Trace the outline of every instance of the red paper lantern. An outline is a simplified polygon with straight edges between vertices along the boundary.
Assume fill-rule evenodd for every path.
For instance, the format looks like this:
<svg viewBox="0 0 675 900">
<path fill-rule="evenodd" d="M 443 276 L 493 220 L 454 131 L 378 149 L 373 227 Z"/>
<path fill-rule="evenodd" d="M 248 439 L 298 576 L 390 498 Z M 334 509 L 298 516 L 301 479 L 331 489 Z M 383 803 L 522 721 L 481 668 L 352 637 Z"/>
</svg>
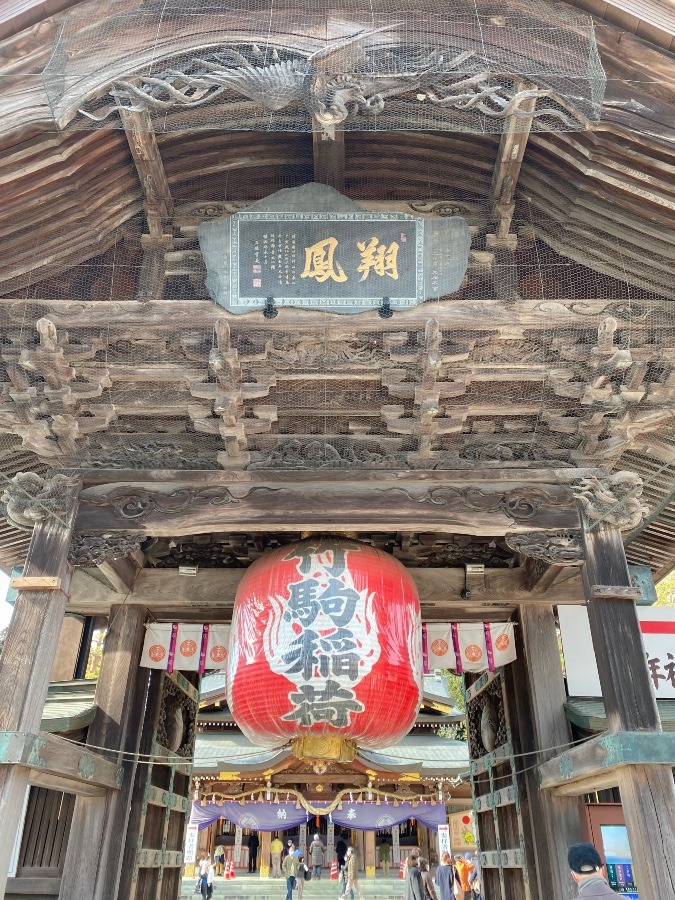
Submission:
<svg viewBox="0 0 675 900">
<path fill-rule="evenodd" d="M 420 610 L 416 586 L 406 569 L 391 556 L 359 542 L 338 538 L 317 538 L 278 548 L 257 560 L 245 573 L 236 594 L 231 633 L 228 700 L 234 719 L 249 739 L 257 745 L 272 748 L 291 741 L 297 755 L 318 758 L 350 758 L 357 743 L 367 749 L 387 746 L 401 739 L 412 727 L 419 707 L 422 673 Z"/>
</svg>

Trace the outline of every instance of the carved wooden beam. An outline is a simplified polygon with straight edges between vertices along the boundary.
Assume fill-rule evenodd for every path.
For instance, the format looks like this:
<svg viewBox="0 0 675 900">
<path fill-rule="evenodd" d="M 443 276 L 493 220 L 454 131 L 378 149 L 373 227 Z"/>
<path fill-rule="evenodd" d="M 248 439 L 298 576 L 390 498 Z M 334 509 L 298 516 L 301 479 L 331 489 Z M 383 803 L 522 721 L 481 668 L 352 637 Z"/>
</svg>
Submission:
<svg viewBox="0 0 675 900">
<path fill-rule="evenodd" d="M 418 589 L 423 618 L 428 621 L 448 621 L 454 619 L 504 621 L 519 604 L 572 605 L 584 602 L 583 587 L 579 579 L 545 589 L 537 588 L 530 591 L 523 587 L 522 569 L 485 569 L 484 585 L 471 584 L 471 598 L 465 602 L 460 596 L 466 579 L 464 568 L 409 568 L 409 572 Z M 182 577 L 176 569 L 145 569 L 140 571 L 132 591 L 125 599 L 125 605 L 136 604 L 145 606 L 156 616 L 169 621 L 183 620 L 200 621 L 230 621 L 236 590 L 247 569 L 211 568 L 199 569 L 196 576 Z M 80 568 L 74 574 L 68 611 L 84 615 L 106 615 L 112 605 L 120 602 L 120 595 Z"/>
<path fill-rule="evenodd" d="M 345 131 L 328 130 L 314 122 L 313 136 L 314 181 L 331 186 L 343 194 L 345 185 Z"/>
<path fill-rule="evenodd" d="M 160 154 L 152 123 L 148 111 L 133 111 L 120 107 L 119 112 L 132 154 L 144 196 L 144 205 L 149 234 L 142 236 L 143 257 L 136 299 L 143 301 L 162 299 L 166 280 L 165 252 L 172 247 L 172 234 L 166 232 L 164 221 L 172 217 L 174 210 L 170 189 Z"/>
<path fill-rule="evenodd" d="M 515 250 L 517 244 L 517 236 L 510 233 L 510 229 L 515 207 L 514 201 L 516 189 L 531 128 L 532 118 L 510 115 L 506 127 L 501 137 L 490 192 L 493 219 L 497 224 L 496 234 L 487 234 L 487 246 L 491 249 Z M 536 98 L 526 98 L 519 106 L 519 111 L 531 113 L 536 105 Z M 523 84 L 519 89 L 526 89 Z"/>
<path fill-rule="evenodd" d="M 556 484 L 553 470 L 523 480 L 514 472 L 489 472 L 489 479 L 478 473 L 381 472 L 337 473 L 232 473 L 232 479 L 225 473 L 155 473 L 152 479 L 139 478 L 137 473 L 107 473 L 107 482 L 89 486 L 82 492 L 76 530 L 89 532 L 125 530 L 132 533 L 167 537 L 214 532 L 230 529 L 257 531 L 327 531 L 398 530 L 498 536 L 535 530 L 563 530 L 580 528 L 580 516 L 572 486 Z M 563 470 L 565 480 L 569 483 L 569 470 Z"/>
<path fill-rule="evenodd" d="M 536 591 L 534 590 L 546 591 L 554 582 L 563 569 L 563 566 L 549 564 L 540 559 L 535 559 L 531 557 L 527 557 L 522 568 L 522 583 L 524 588 L 529 591 Z"/>
<path fill-rule="evenodd" d="M 150 234 L 154 239 L 163 236 L 162 219 L 173 216 L 173 203 L 167 178 L 164 169 L 151 120 L 147 111 L 133 111 L 119 107 L 120 115 L 138 173 L 145 200 L 146 213 Z"/>
</svg>

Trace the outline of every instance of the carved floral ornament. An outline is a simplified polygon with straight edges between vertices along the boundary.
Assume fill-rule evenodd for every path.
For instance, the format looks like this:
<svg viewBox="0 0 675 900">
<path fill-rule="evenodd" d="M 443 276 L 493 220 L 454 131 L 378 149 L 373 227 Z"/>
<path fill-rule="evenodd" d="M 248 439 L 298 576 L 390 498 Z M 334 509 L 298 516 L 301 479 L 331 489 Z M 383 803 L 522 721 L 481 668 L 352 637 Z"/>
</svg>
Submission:
<svg viewBox="0 0 675 900">
<path fill-rule="evenodd" d="M 73 506 L 73 500 L 79 488 L 79 479 L 60 474 L 56 474 L 48 478 L 29 472 L 20 472 L 7 482 L 0 496 L 0 515 L 4 516 L 10 524 L 22 530 L 31 530 L 36 524 L 44 521 L 51 517 L 61 520 L 67 517 Z"/>
<path fill-rule="evenodd" d="M 582 565 L 584 558 L 582 535 L 581 531 L 560 531 L 555 533 L 539 532 L 533 532 L 524 534 L 506 535 L 505 542 L 508 547 L 523 556 L 541 560 L 552 565 L 573 566 Z"/>
<path fill-rule="evenodd" d="M 108 561 L 122 558 L 133 552 L 140 550 L 141 546 L 146 539 L 146 535 L 129 535 L 122 532 L 109 532 L 107 533 L 94 534 L 78 533 L 73 536 L 69 552 L 69 561 L 76 566 L 96 566 Z"/>
</svg>

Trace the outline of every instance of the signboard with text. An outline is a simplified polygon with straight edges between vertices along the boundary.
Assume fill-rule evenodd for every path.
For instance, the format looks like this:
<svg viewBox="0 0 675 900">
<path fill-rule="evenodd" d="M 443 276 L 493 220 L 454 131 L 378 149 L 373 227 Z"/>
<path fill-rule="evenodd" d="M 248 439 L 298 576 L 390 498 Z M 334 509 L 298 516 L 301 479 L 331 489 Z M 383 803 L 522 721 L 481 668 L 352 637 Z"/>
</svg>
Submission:
<svg viewBox="0 0 675 900">
<path fill-rule="evenodd" d="M 188 824 L 186 831 L 186 834 L 184 850 L 184 864 L 194 864 L 197 856 L 198 834 L 198 825 L 194 824 Z"/>
<path fill-rule="evenodd" d="M 231 216 L 202 222 L 197 232 L 207 273 L 206 288 L 212 299 L 235 314 L 286 306 L 355 314 L 380 307 L 383 311 L 409 308 L 426 301 L 450 295 L 460 288 L 468 268 L 471 237 L 467 221 L 458 215 L 419 216 L 393 210 L 369 211 L 327 186 L 314 182 L 276 192 Z"/>
<path fill-rule="evenodd" d="M 400 214 L 243 212 L 233 217 L 230 237 L 231 279 L 231 294 L 238 297 L 238 306 L 260 308 L 268 297 L 272 297 L 278 306 L 316 306 L 317 301 L 330 300 L 332 306 L 357 307 L 379 304 L 386 295 L 399 306 L 414 306 L 424 300 L 424 221 Z"/>
<path fill-rule="evenodd" d="M 580 697 L 601 697 L 601 690 L 588 618 L 587 609 L 582 606 L 562 606 L 558 608 L 569 695 Z M 675 609 L 666 607 L 636 607 L 644 645 L 646 661 L 651 681 L 657 699 L 675 698 Z"/>
<path fill-rule="evenodd" d="M 449 825 L 439 825 L 437 830 L 438 836 L 438 853 L 440 859 L 444 853 L 451 854 L 450 833 Z"/>
</svg>

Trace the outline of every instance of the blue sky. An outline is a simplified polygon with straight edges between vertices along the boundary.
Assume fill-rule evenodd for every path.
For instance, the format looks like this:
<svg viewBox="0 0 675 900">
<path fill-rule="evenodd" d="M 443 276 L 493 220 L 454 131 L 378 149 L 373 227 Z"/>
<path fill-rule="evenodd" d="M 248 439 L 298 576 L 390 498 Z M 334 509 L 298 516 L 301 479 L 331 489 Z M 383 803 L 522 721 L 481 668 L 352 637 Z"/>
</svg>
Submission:
<svg viewBox="0 0 675 900">
<path fill-rule="evenodd" d="M 6 627 L 10 620 L 13 608 L 4 599 L 6 594 L 9 582 L 9 577 L 0 571 L 0 598 L 2 598 L 0 601 L 0 631 Z"/>
</svg>

